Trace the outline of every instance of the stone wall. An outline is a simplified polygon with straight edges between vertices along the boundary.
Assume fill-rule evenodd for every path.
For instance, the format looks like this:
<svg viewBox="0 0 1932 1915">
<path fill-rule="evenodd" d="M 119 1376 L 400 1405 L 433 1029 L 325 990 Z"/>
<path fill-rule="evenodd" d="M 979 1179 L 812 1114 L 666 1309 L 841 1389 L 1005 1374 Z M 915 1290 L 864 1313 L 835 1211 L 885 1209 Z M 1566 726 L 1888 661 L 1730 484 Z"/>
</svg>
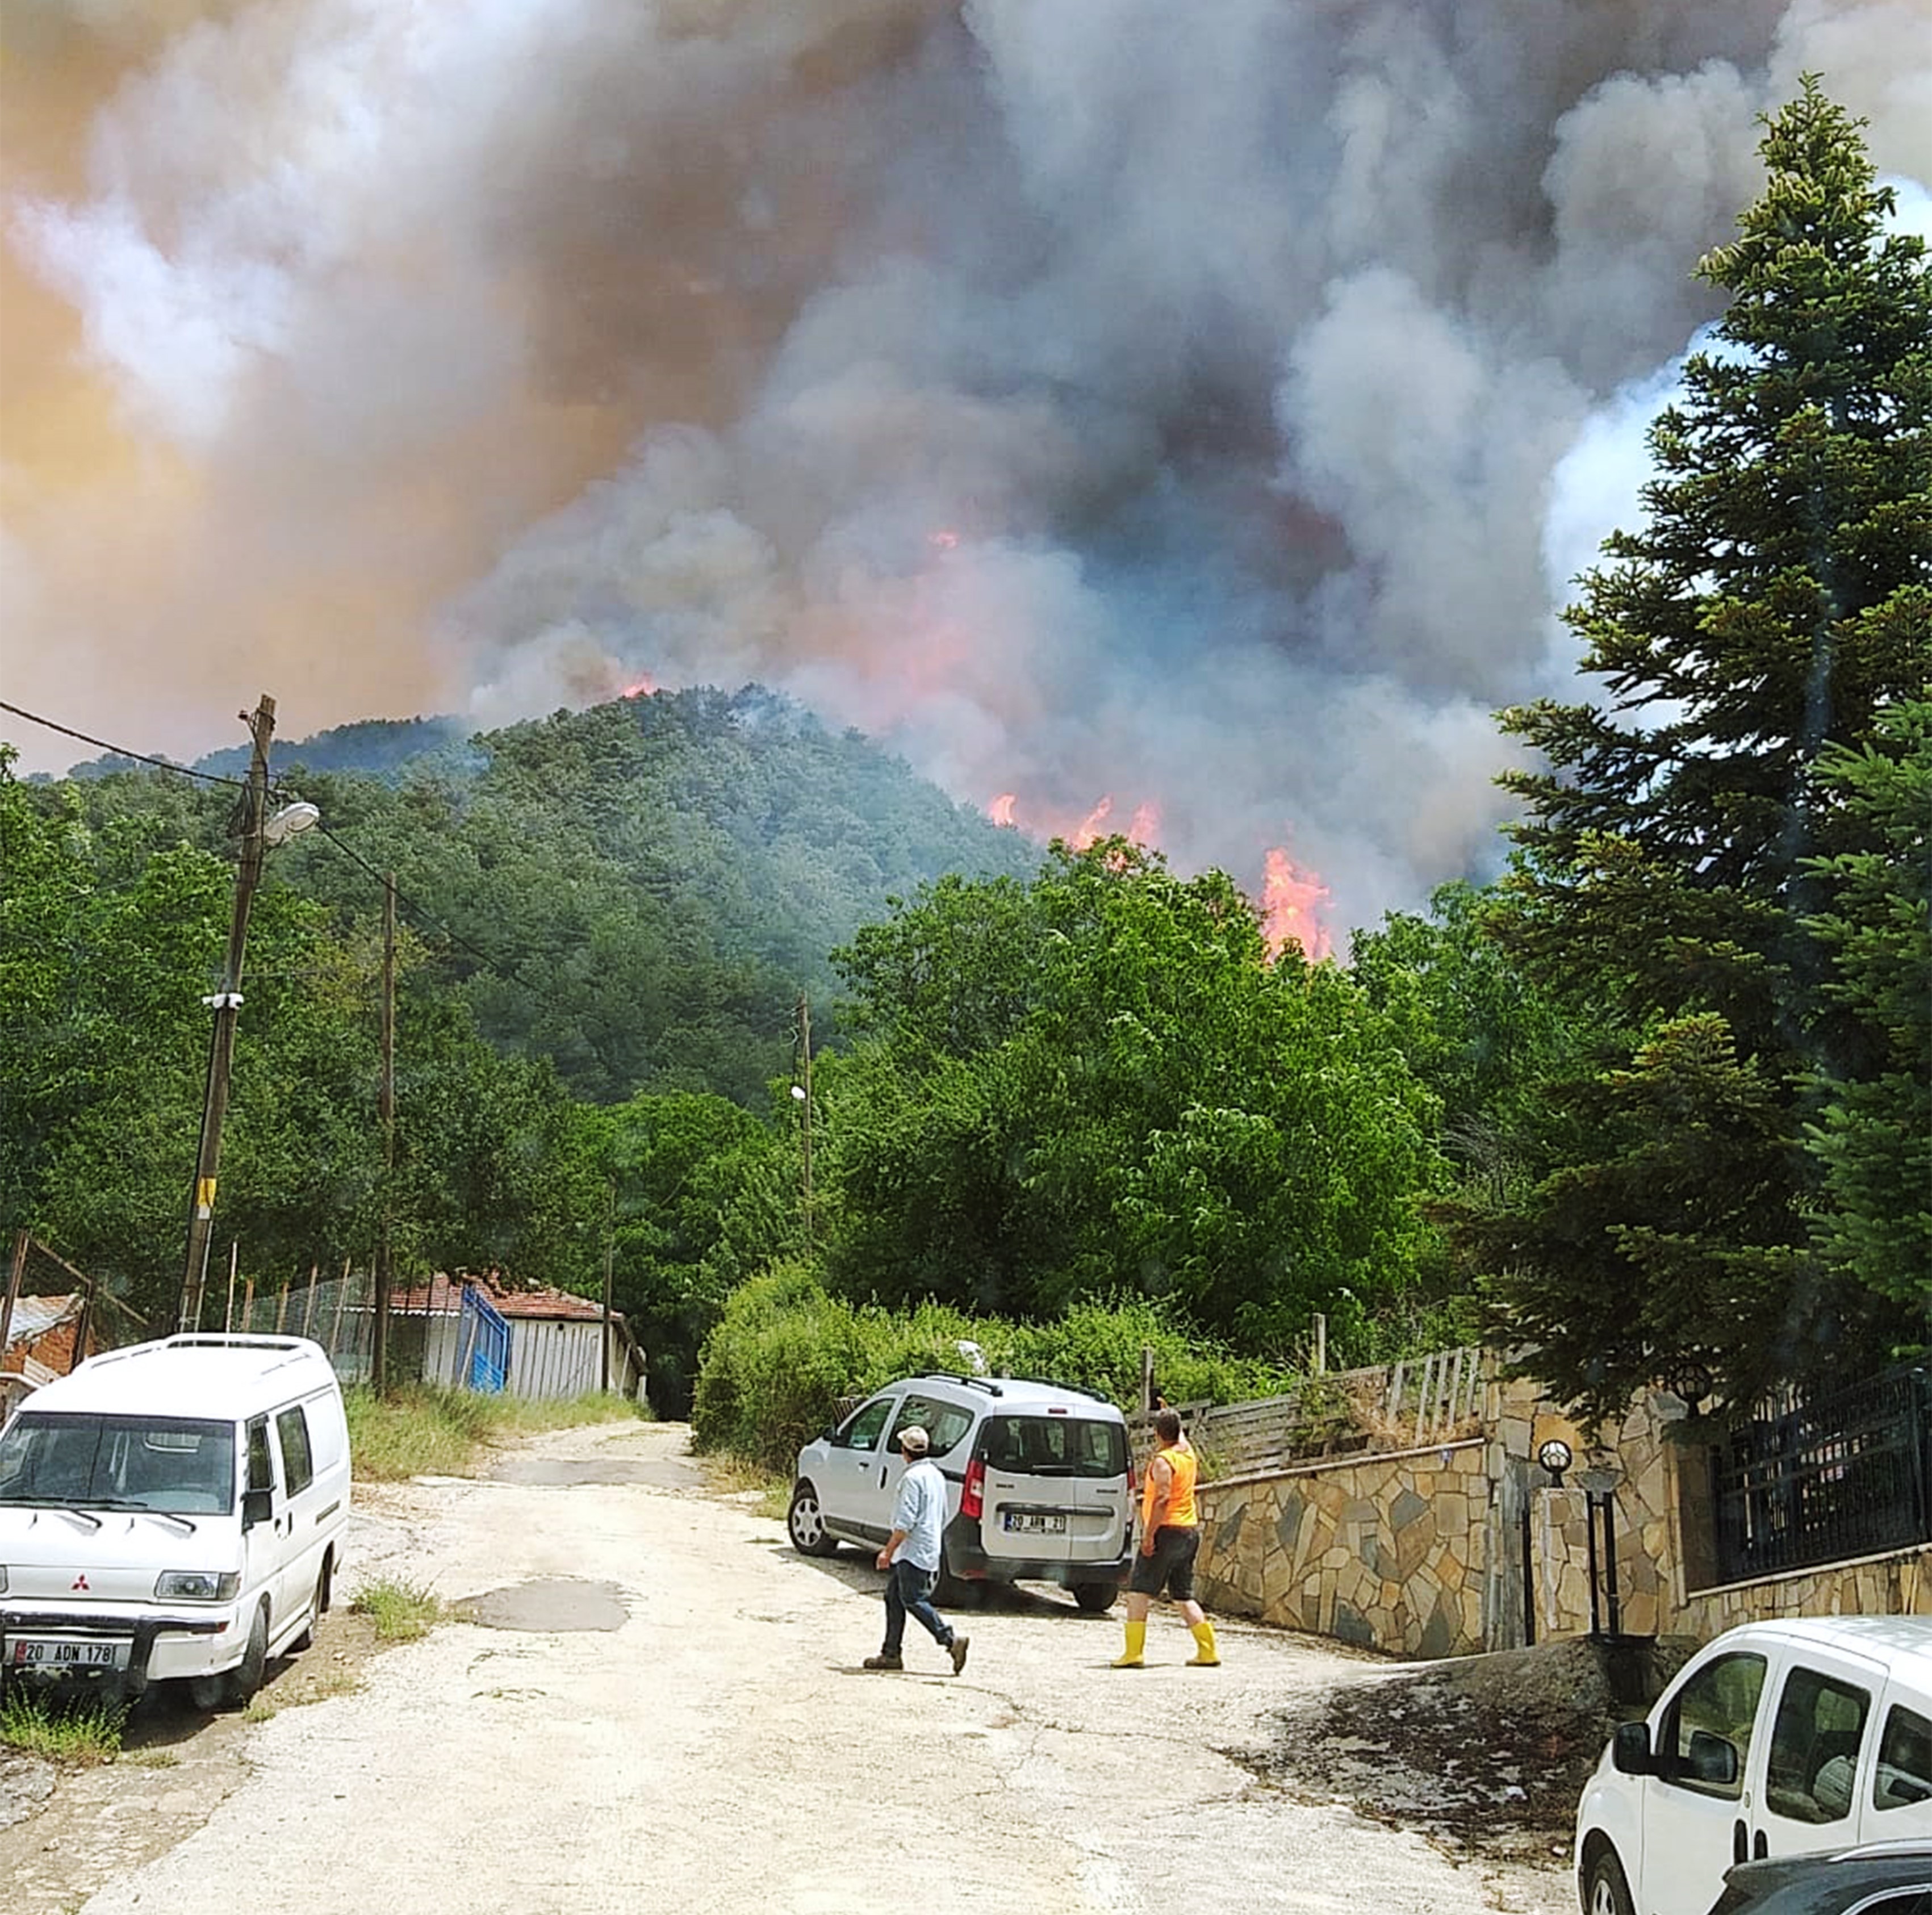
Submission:
<svg viewBox="0 0 1932 1915">
<path fill-rule="evenodd" d="M 1483 1436 L 1440 1447 L 1351 1456 L 1202 1484 L 1198 1593 L 1208 1607 L 1412 1657 L 1430 1658 L 1582 1636 L 1595 1626 L 1630 1635 L 1708 1638 L 1739 1622 L 1768 1616 L 1862 1613 L 1932 1613 L 1932 1547 L 1726 1587 L 1713 1587 L 1701 1455 L 1670 1440 L 1684 1406 L 1664 1391 L 1635 1402 L 1619 1427 L 1595 1433 L 1576 1426 L 1525 1383 L 1491 1382 L 1486 1388 Z M 1553 1436 L 1570 1443 L 1575 1462 L 1558 1485 L 1534 1461 L 1540 1445 Z M 1617 1611 L 1611 1615 L 1603 1506 L 1608 1504 Z M 1598 1571 L 1593 1617 L 1591 1571 L 1593 1499 Z"/>
<path fill-rule="evenodd" d="M 1490 1556 L 1485 1442 L 1478 1439 L 1428 1450 L 1363 1455 L 1204 1484 L 1198 1488 L 1204 1537 L 1196 1573 L 1197 1592 L 1208 1607 L 1425 1659 L 1468 1653 L 1485 1646 L 1484 1589 Z"/>
</svg>

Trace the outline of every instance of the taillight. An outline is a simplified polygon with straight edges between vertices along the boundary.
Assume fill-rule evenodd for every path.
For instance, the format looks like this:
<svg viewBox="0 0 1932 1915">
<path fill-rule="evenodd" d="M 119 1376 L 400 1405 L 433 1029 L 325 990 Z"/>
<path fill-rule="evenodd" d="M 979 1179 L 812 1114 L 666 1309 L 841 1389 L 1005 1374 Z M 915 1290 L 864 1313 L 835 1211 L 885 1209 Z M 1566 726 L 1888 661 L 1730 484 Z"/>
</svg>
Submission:
<svg viewBox="0 0 1932 1915">
<path fill-rule="evenodd" d="M 969 1462 L 964 1479 L 961 1501 L 961 1515 L 974 1521 L 980 1520 L 983 1511 L 983 1487 L 985 1467 L 983 1460 L 976 1457 Z"/>
</svg>

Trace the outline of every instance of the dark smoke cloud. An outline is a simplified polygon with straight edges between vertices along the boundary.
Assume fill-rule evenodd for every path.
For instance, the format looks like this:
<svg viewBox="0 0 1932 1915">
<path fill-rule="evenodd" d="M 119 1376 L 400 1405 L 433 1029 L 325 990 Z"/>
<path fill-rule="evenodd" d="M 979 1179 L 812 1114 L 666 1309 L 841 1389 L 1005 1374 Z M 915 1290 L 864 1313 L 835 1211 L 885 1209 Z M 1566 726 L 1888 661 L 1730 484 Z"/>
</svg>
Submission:
<svg viewBox="0 0 1932 1915">
<path fill-rule="evenodd" d="M 1021 817 L 1069 823 L 1111 792 L 1118 818 L 1150 800 L 1174 857 L 1258 878 L 1262 848 L 1284 841 L 1330 882 L 1340 923 L 1364 922 L 1493 854 L 1495 707 L 1564 682 L 1553 596 L 1626 500 L 1592 506 L 1597 465 L 1570 450 L 1712 313 L 1689 269 L 1757 191 L 1755 124 L 1812 67 L 1870 128 L 1882 168 L 1932 178 L 1932 38 L 1916 0 L 284 0 L 212 9 L 41 4 L 6 76 L 46 104 L 9 143 L 10 299 L 34 322 L 0 357 L 30 428 L 0 471 L 0 591 L 8 684 L 147 743 L 182 750 L 218 742 L 207 716 L 272 688 L 292 729 L 456 701 L 489 722 L 655 683 L 766 681 L 886 738 L 962 797 L 1017 793 Z"/>
</svg>

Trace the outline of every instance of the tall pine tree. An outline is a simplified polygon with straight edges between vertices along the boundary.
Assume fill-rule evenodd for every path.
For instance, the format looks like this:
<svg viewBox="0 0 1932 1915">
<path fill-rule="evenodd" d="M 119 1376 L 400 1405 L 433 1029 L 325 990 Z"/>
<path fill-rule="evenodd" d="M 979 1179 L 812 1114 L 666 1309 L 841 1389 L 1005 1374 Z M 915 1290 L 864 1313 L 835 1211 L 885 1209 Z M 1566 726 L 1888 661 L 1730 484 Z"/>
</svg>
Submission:
<svg viewBox="0 0 1932 1915">
<path fill-rule="evenodd" d="M 1766 123 L 1767 189 L 1698 272 L 1732 296 L 1710 345 L 1684 365 L 1682 399 L 1654 422 L 1642 525 L 1612 536 L 1567 614 L 1600 692 L 1593 703 L 1541 703 L 1504 713 L 1503 728 L 1536 749 L 1542 764 L 1504 780 L 1526 803 L 1498 932 L 1534 976 L 1600 1010 L 1607 1034 L 1597 1076 L 1551 1090 L 1541 1182 L 1528 1195 L 1462 1219 L 1498 1277 L 1492 1293 L 1504 1331 L 1565 1396 L 1609 1411 L 1634 1388 L 1695 1361 L 1737 1402 L 1774 1381 L 1873 1367 L 1923 1324 L 1812 1246 L 1832 1196 L 1804 1144 L 1808 1094 L 1874 1073 L 1869 1029 L 1829 987 L 1841 941 L 1817 935 L 1858 818 L 1819 778 L 1820 758 L 1840 748 L 1886 749 L 1883 715 L 1932 681 L 1932 296 L 1922 242 L 1885 233 L 1894 196 L 1877 182 L 1856 122 L 1807 79 L 1800 96 Z"/>
</svg>

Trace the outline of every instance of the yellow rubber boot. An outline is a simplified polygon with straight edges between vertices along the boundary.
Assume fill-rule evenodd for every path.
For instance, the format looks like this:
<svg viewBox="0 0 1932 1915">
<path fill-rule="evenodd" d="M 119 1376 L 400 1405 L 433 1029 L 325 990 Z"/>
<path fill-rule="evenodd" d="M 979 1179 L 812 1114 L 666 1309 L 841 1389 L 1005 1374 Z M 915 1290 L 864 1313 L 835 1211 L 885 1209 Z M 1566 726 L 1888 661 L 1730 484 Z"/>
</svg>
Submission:
<svg viewBox="0 0 1932 1915">
<path fill-rule="evenodd" d="M 1125 1623 L 1125 1644 L 1124 1653 L 1110 1665 L 1117 1668 L 1136 1668 L 1144 1667 L 1144 1653 L 1147 1628 L 1146 1620 L 1127 1620 Z"/>
<path fill-rule="evenodd" d="M 1201 1622 L 1191 1625 L 1191 1632 L 1198 1646 L 1198 1652 L 1186 1666 L 1196 1667 L 1219 1667 L 1220 1661 L 1213 1625 L 1204 1619 Z"/>
</svg>

